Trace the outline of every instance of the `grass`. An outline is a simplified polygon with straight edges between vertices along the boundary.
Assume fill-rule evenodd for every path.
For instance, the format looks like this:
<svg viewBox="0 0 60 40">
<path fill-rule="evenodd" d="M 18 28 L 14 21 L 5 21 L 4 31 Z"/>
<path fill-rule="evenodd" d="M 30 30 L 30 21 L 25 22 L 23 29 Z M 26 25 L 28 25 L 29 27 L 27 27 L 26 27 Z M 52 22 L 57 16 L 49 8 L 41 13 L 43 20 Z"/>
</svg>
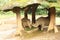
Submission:
<svg viewBox="0 0 60 40">
<path fill-rule="evenodd" d="M 28 31 L 35 29 L 37 27 L 32 27 L 31 29 L 28 27 L 26 27 L 25 30 Z"/>
</svg>

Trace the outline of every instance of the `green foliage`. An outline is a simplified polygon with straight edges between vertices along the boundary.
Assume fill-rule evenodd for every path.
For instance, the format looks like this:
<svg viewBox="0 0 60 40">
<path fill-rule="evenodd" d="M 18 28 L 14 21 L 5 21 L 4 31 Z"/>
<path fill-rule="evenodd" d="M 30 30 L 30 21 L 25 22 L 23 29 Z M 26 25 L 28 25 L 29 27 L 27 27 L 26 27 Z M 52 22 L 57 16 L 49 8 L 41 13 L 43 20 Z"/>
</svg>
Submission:
<svg viewBox="0 0 60 40">
<path fill-rule="evenodd" d="M 60 7 L 57 7 L 56 10 L 56 16 L 59 17 L 60 17 Z"/>
<path fill-rule="evenodd" d="M 57 13 L 56 11 L 56 16 L 59 17 L 60 17 L 60 11 L 58 11 Z"/>
<path fill-rule="evenodd" d="M 41 4 L 41 6 L 45 7 L 49 7 L 49 3 L 45 1 L 44 0 Z"/>
<path fill-rule="evenodd" d="M 9 3 L 9 0 L 0 0 L 0 6 L 7 4 L 8 1 Z"/>
<path fill-rule="evenodd" d="M 7 18 L 16 16 L 13 12 L 9 11 L 10 12 L 6 12 L 0 11 L 0 18 Z"/>
<path fill-rule="evenodd" d="M 37 9 L 36 14 L 37 15 L 47 15 L 47 11 L 45 10 Z"/>
<path fill-rule="evenodd" d="M 39 6 L 36 11 L 36 15 L 47 15 L 47 10 L 43 8 L 45 8 L 45 6 Z"/>
<path fill-rule="evenodd" d="M 48 2 L 57 2 L 57 0 L 48 0 Z"/>
<path fill-rule="evenodd" d="M 2 11 L 0 11 L 0 15 L 4 14 L 4 12 Z"/>
<path fill-rule="evenodd" d="M 0 0 L 0 8 L 1 8 L 5 7 L 3 6 L 6 5 L 4 6 L 11 5 L 9 6 L 14 5 L 12 6 L 17 5 L 19 4 L 20 8 L 22 6 L 26 6 L 28 3 L 29 2 L 33 3 L 33 0 Z M 43 1 L 41 2 L 41 6 L 38 7 L 36 11 L 36 15 L 47 15 L 47 10 L 44 9 L 44 10 L 41 9 L 46 8 L 50 6 L 49 3 L 50 2 L 57 2 L 57 0 L 48 0 L 48 3 L 47 1 Z M 0 11 L 0 15 L 12 15 L 10 16 L 15 15 L 11 12 L 6 12 Z M 57 12 L 56 16 L 60 16 L 60 8 L 57 8 L 56 12 L 57 10 L 56 14 Z M 52 5 L 55 5 L 55 7 L 60 7 L 60 4 L 55 3 Z M 24 11 L 21 11 L 22 16 L 24 13 Z M 27 12 L 30 13 L 31 13 L 31 11 Z M 17 4 L 16 5 L 16 3 L 17 3 Z"/>
</svg>

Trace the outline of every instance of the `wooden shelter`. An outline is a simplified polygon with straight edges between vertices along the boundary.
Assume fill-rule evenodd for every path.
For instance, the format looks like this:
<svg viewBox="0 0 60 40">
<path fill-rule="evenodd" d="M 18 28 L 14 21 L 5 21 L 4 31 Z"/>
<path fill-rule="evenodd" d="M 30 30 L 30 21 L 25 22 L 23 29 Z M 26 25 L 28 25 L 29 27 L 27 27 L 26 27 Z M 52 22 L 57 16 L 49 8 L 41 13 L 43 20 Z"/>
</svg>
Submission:
<svg viewBox="0 0 60 40">
<path fill-rule="evenodd" d="M 16 17 L 17 25 L 18 26 L 17 29 L 16 33 L 22 35 L 21 31 L 24 30 L 21 24 L 21 19 L 20 10 L 24 10 L 25 12 L 24 13 L 24 17 L 27 18 L 28 18 L 27 14 L 30 9 L 32 13 L 32 23 L 35 23 L 35 12 L 38 6 L 39 5 L 41 4 L 35 3 L 33 4 L 28 5 L 25 7 L 21 8 L 18 6 L 16 6 L 12 8 L 3 9 L 4 12 L 12 11 L 12 12 L 16 13 Z"/>
<path fill-rule="evenodd" d="M 8 12 L 8 11 L 12 11 L 12 12 L 16 13 L 16 17 L 17 25 L 18 26 L 16 32 L 17 36 L 18 34 L 23 35 L 21 32 L 23 30 L 24 30 L 21 24 L 21 19 L 20 10 L 24 10 L 26 12 L 24 14 L 25 18 L 28 18 L 27 13 L 31 8 L 32 16 L 32 23 L 35 23 L 35 12 L 39 4 L 40 5 L 39 3 L 38 3 L 32 3 L 34 4 L 30 4 L 25 7 L 21 8 L 19 6 L 15 6 L 11 8 L 3 9 L 3 11 Z M 53 28 L 55 32 L 58 32 L 58 30 L 55 25 L 55 14 L 56 12 L 55 7 L 50 7 L 48 11 L 49 11 L 50 23 L 49 24 L 48 31 L 52 30 Z"/>
</svg>

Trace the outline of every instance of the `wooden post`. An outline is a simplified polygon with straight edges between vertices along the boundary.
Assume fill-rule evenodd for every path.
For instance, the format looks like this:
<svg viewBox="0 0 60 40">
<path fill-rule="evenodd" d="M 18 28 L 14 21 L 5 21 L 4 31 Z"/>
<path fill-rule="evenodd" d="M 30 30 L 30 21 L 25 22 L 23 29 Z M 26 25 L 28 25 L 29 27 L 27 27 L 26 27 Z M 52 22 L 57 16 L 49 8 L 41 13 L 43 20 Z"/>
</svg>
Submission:
<svg viewBox="0 0 60 40">
<path fill-rule="evenodd" d="M 24 30 L 22 26 L 21 19 L 20 11 L 20 7 L 15 7 L 14 9 L 13 7 L 13 12 L 16 13 L 16 17 L 17 25 L 18 26 L 16 31 L 16 35 L 18 35 L 22 36 L 22 30 Z"/>
<path fill-rule="evenodd" d="M 22 27 L 21 18 L 20 13 L 16 13 L 16 14 L 17 26 L 18 26 L 16 32 L 18 34 L 22 35 L 22 33 L 21 33 L 23 29 Z"/>
<path fill-rule="evenodd" d="M 39 5 L 33 5 L 32 8 L 32 23 L 35 23 L 35 13 L 38 6 Z"/>
<path fill-rule="evenodd" d="M 32 23 L 35 23 L 35 11 L 32 11 Z"/>
<path fill-rule="evenodd" d="M 27 15 L 29 8 L 27 6 L 24 10 L 25 12 L 24 11 L 24 16 L 27 20 L 28 19 L 28 15 Z"/>
<path fill-rule="evenodd" d="M 55 7 L 51 7 L 49 10 L 50 14 L 50 21 L 49 25 L 48 30 L 49 31 L 54 29 L 55 33 L 58 32 L 58 31 L 55 25 L 55 19 L 56 11 Z"/>
</svg>

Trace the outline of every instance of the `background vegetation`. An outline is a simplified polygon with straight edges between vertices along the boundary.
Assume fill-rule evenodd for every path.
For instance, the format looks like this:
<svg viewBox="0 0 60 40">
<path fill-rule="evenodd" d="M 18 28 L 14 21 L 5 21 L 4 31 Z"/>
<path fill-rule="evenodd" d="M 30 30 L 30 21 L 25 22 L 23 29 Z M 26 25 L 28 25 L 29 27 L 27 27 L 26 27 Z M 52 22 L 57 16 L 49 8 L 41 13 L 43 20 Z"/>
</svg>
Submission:
<svg viewBox="0 0 60 40">
<path fill-rule="evenodd" d="M 9 17 L 16 16 L 15 13 L 11 12 L 12 11 L 6 12 L 1 11 L 1 9 L 2 9 L 7 7 L 8 8 L 7 6 L 11 6 L 11 5 L 15 6 L 20 5 L 18 6 L 23 7 L 30 3 L 34 3 L 33 2 L 32 0 L 28 1 L 30 0 L 0 0 L 0 14 L 0 18 L 4 18 Z M 38 0 L 36 1 L 42 4 L 40 7 L 39 5 L 36 11 L 36 15 L 47 15 L 48 13 L 48 11 L 43 8 L 45 8 L 51 6 L 50 3 L 54 6 L 55 6 L 56 10 L 56 16 L 59 17 L 60 17 L 60 1 L 58 0 Z M 25 11 L 21 11 L 22 16 L 24 12 Z M 30 14 L 31 14 L 31 12 L 27 12 Z M 5 6 L 6 6 L 6 7 L 5 7 Z"/>
</svg>

